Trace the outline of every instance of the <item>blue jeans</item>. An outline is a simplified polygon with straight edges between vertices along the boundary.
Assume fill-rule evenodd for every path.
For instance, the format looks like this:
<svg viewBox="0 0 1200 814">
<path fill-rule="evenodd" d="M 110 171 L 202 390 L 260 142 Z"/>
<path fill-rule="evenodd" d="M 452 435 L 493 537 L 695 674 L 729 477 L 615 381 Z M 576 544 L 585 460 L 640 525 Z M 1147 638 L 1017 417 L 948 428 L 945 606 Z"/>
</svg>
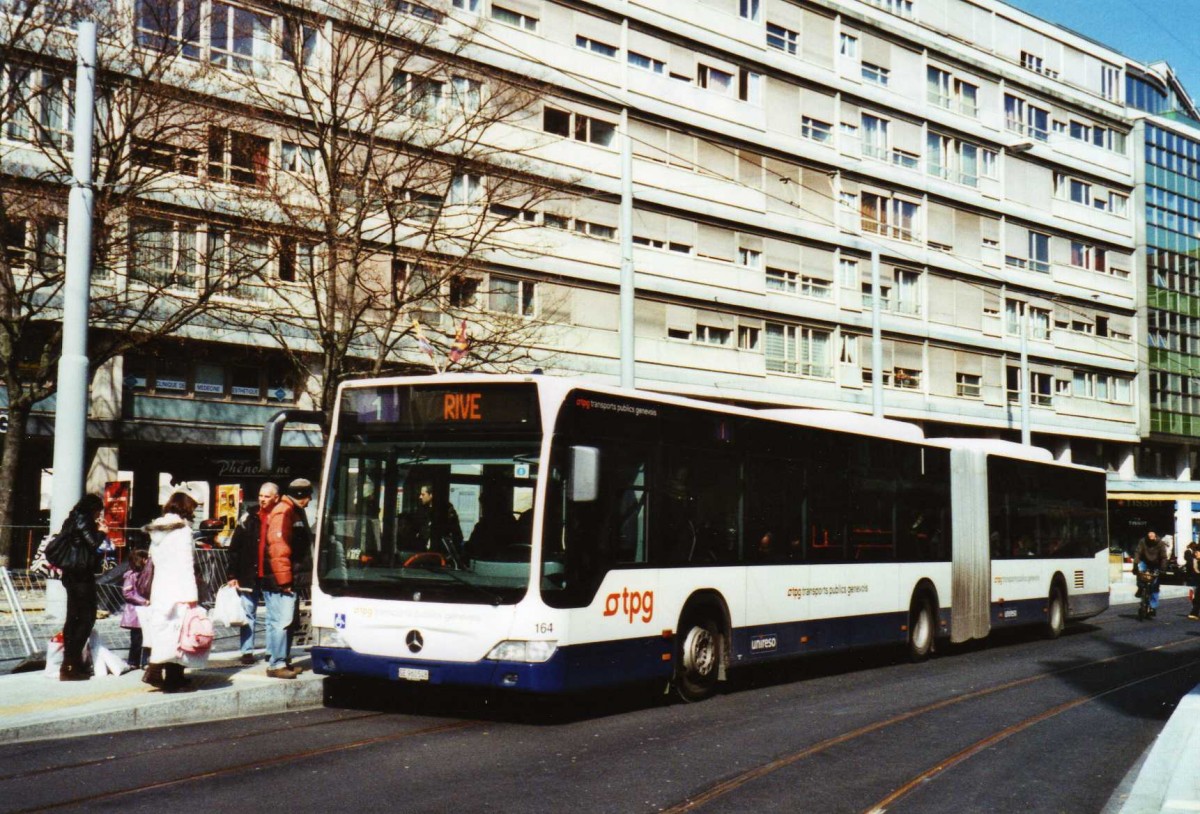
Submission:
<svg viewBox="0 0 1200 814">
<path fill-rule="evenodd" d="M 292 622 L 296 605 L 296 595 L 272 591 L 262 591 L 266 612 L 266 649 L 268 657 L 268 668 L 273 669 L 284 667 L 290 657 L 291 634 L 288 629 Z"/>
<path fill-rule="evenodd" d="M 251 654 L 254 647 L 254 641 L 257 604 L 262 601 L 263 591 L 257 586 L 247 593 L 239 589 L 238 595 L 248 619 L 248 624 L 239 628 L 239 649 L 242 654 Z"/>
</svg>

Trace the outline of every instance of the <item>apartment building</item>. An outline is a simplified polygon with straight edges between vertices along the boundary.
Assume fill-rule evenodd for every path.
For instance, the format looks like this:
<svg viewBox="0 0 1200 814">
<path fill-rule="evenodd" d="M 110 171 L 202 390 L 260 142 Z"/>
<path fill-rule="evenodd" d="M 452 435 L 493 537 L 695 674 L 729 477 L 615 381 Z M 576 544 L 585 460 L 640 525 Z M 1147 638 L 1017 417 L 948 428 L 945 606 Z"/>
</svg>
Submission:
<svg viewBox="0 0 1200 814">
<path fill-rule="evenodd" d="M 402 258 L 417 242 L 409 227 L 470 209 L 493 231 L 425 302 L 409 301 L 402 321 L 452 333 L 466 304 L 530 325 L 524 368 L 616 380 L 619 369 L 618 284 L 622 238 L 632 239 L 636 282 L 636 380 L 639 387 L 748 404 L 872 411 L 872 385 L 882 383 L 884 415 L 921 424 L 928 434 L 1021 438 L 1024 397 L 1032 441 L 1063 459 L 1104 467 L 1131 483 L 1145 462 L 1138 445 L 1166 417 L 1145 370 L 1145 280 L 1138 169 L 1141 136 L 1131 107 L 1164 72 L 999 2 L 984 0 L 692 0 L 688 2 L 509 0 L 392 3 L 388 13 L 421 35 L 423 46 L 454 48 L 453 60 L 428 71 L 388 62 L 385 86 L 411 104 L 401 115 L 444 126 L 479 108 L 497 77 L 519 77 L 537 96 L 487 132 L 495 167 L 519 153 L 524 175 L 554 180 L 554 195 L 489 198 L 487 166 L 457 167 L 442 186 L 392 185 L 402 202 L 385 229 L 363 220 L 395 281 L 420 270 Z M 182 297 L 198 275 L 177 274 L 181 257 L 219 258 L 230 244 L 263 246 L 255 301 L 264 305 L 324 260 L 319 239 L 277 235 L 282 203 L 236 218 L 253 194 L 319 164 L 314 123 L 266 109 L 259 86 L 282 85 L 280 62 L 319 67 L 346 18 L 336 3 L 228 3 L 221 0 L 130 0 L 134 44 L 236 77 L 238 93 L 215 80 L 190 88 L 259 126 L 222 126 L 199 148 L 161 142 L 143 145 L 143 157 L 192 178 L 192 187 L 131 225 L 129 275 L 170 277 Z M 136 507 L 165 478 L 252 486 L 257 425 L 278 405 L 306 405 L 317 370 L 298 380 L 283 354 L 248 327 L 233 331 L 190 325 L 174 349 L 130 355 L 107 372 L 107 419 L 94 425 L 108 479 L 132 470 Z M 623 122 L 632 141 L 633 231 L 619 233 Z M 5 240 L 34 257 L 62 238 L 32 227 Z M 315 433 L 292 439 L 292 474 L 312 471 Z M 428 361 L 415 338 L 388 350 L 396 361 L 426 371 Z M 874 370 L 871 325 L 880 311 L 883 365 Z M 296 326 L 292 352 L 314 351 L 308 327 Z M 48 442 L 30 454 L 31 472 L 49 465 Z M 234 218 L 228 235 L 208 222 L 217 210 Z M 161 450 L 176 445 L 187 457 L 166 465 Z M 873 283 L 872 255 L 880 257 L 879 285 Z"/>
<path fill-rule="evenodd" d="M 1130 74 L 1126 104 L 1143 114 L 1133 129 L 1133 141 L 1139 148 L 1136 155 L 1137 205 L 1144 214 L 1138 218 L 1138 254 L 1145 257 L 1147 350 L 1141 366 L 1146 372 L 1141 420 L 1148 430 L 1131 466 L 1110 478 L 1111 521 L 1115 529 L 1124 529 L 1126 544 L 1148 529 L 1174 534 L 1183 544 L 1196 537 L 1195 519 L 1200 516 L 1200 482 L 1196 482 L 1196 440 L 1200 433 L 1196 398 L 1200 368 L 1198 274 L 1196 223 L 1200 201 L 1200 114 L 1167 65 L 1157 64 L 1151 74 Z"/>
</svg>

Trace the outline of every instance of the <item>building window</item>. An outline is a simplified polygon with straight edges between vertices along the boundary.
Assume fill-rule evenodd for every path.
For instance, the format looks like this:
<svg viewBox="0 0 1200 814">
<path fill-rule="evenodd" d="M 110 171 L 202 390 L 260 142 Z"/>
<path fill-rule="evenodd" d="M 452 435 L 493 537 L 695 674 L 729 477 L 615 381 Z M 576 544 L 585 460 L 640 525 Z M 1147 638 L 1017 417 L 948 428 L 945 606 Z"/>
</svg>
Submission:
<svg viewBox="0 0 1200 814">
<path fill-rule="evenodd" d="M 743 266 L 754 269 L 761 268 L 762 254 L 760 251 L 744 248 L 738 248 L 738 263 Z"/>
<path fill-rule="evenodd" d="M 1011 266 L 1049 274 L 1050 268 L 1050 235 L 1030 231 L 1028 235 L 1027 256 L 1010 255 L 1006 256 L 1006 263 Z"/>
<path fill-rule="evenodd" d="M 900 240 L 913 241 L 915 234 L 914 228 L 919 207 L 916 203 L 865 192 L 861 196 L 861 227 L 864 231 Z"/>
<path fill-rule="evenodd" d="M 195 288 L 197 276 L 196 236 L 194 227 L 178 226 L 173 222 L 159 219 L 141 218 L 134 220 L 131 229 L 132 246 L 129 273 L 130 278 L 156 287 Z"/>
<path fill-rule="evenodd" d="M 448 301 L 450 306 L 454 308 L 470 308 L 476 304 L 481 283 L 481 279 L 467 275 L 455 275 L 449 280 Z"/>
<path fill-rule="evenodd" d="M 306 68 L 312 68 L 318 65 L 319 59 L 319 42 L 318 31 L 314 27 L 300 23 L 288 17 L 283 17 L 282 22 L 281 51 L 280 55 L 282 60 L 290 65 Z"/>
<path fill-rule="evenodd" d="M 758 21 L 760 17 L 760 0 L 739 0 L 739 15 L 743 18 L 753 21 Z"/>
<path fill-rule="evenodd" d="M 794 294 L 798 293 L 797 281 L 799 276 L 796 272 L 773 268 L 767 268 L 765 277 L 766 287 L 767 291 L 775 291 L 788 294 Z"/>
<path fill-rule="evenodd" d="M 733 340 L 733 330 L 730 328 L 723 328 L 715 326 L 703 324 L 696 325 L 696 343 L 722 346 L 729 346 Z"/>
<path fill-rule="evenodd" d="M 265 138 L 224 128 L 212 127 L 209 131 L 208 154 L 208 180 L 265 188 L 268 184 L 268 169 L 270 161 L 270 141 Z"/>
<path fill-rule="evenodd" d="M 268 75 L 274 54 L 274 43 L 272 37 L 272 18 L 268 15 L 222 2 L 212 2 L 210 59 L 216 65 L 245 73 Z"/>
<path fill-rule="evenodd" d="M 317 150 L 312 147 L 283 142 L 280 151 L 280 169 L 284 172 L 295 174 L 313 175 L 317 164 Z"/>
<path fill-rule="evenodd" d="M 738 341 L 737 345 L 738 349 L 743 350 L 757 351 L 759 349 L 760 337 L 761 332 L 759 328 L 750 326 L 740 325 L 738 328 Z"/>
<path fill-rule="evenodd" d="M 492 290 L 490 294 L 490 306 L 492 311 L 524 317 L 533 317 L 536 305 L 536 292 L 538 292 L 538 283 L 527 280 L 516 280 L 511 277 L 500 277 L 492 276 Z"/>
<path fill-rule="evenodd" d="M 857 260 L 841 258 L 838 259 L 838 276 L 840 284 L 844 287 L 854 289 L 859 286 L 860 279 L 859 264 Z"/>
<path fill-rule="evenodd" d="M 199 60 L 201 52 L 201 0 L 137 0 L 136 10 L 137 20 L 136 40 L 139 46 L 165 52 L 177 51 L 186 58 Z"/>
<path fill-rule="evenodd" d="M 1092 372 L 1074 371 L 1071 389 L 1072 395 L 1079 398 L 1085 398 L 1124 404 L 1130 403 L 1130 380 L 1117 376 Z"/>
<path fill-rule="evenodd" d="M 431 194 L 411 189 L 399 189 L 395 191 L 394 207 L 391 214 L 398 220 L 410 220 L 428 223 L 436 220 L 445 202 L 441 196 Z"/>
<path fill-rule="evenodd" d="M 976 374 L 956 373 L 956 396 L 962 398 L 968 398 L 977 399 L 981 398 L 981 375 Z"/>
<path fill-rule="evenodd" d="M 806 139 L 819 143 L 828 143 L 832 141 L 832 125 L 829 123 L 813 119 L 807 116 L 802 116 L 801 136 Z"/>
<path fill-rule="evenodd" d="M 407 0 L 396 0 L 395 5 L 396 11 L 400 14 L 431 22 L 440 24 L 443 19 L 443 15 L 438 11 L 423 3 Z"/>
<path fill-rule="evenodd" d="M 799 292 L 801 296 L 817 299 L 827 300 L 832 298 L 832 288 L 829 281 L 805 275 L 801 275 Z"/>
<path fill-rule="evenodd" d="M 857 61 L 859 53 L 858 46 L 858 38 L 846 33 L 839 34 L 839 55 L 843 58 L 849 61 Z"/>
<path fill-rule="evenodd" d="M 766 366 L 767 371 L 819 378 L 829 378 L 831 369 L 829 358 L 831 341 L 831 336 L 829 332 L 803 326 L 786 325 L 767 322 L 765 344 Z"/>
<path fill-rule="evenodd" d="M 543 111 L 543 131 L 564 137 L 572 137 L 577 140 L 600 145 L 606 147 L 611 147 L 615 141 L 616 125 L 590 116 L 558 110 L 547 106 Z"/>
<path fill-rule="evenodd" d="M 1081 241 L 1070 241 L 1070 265 L 1100 272 L 1107 272 L 1106 251 Z"/>
<path fill-rule="evenodd" d="M 1053 394 L 1054 380 L 1052 374 L 1030 371 L 1029 382 L 1030 405 L 1041 407 L 1050 407 L 1053 403 Z M 1006 372 L 1006 396 L 1009 403 L 1018 403 L 1021 398 L 1021 379 L 1019 367 L 1009 366 Z"/>
<path fill-rule="evenodd" d="M 576 45 L 578 47 L 606 57 L 615 58 L 618 53 L 618 48 L 614 46 L 586 37 L 582 35 L 577 35 L 575 39 Z"/>
<path fill-rule="evenodd" d="M 768 22 L 766 40 L 768 47 L 782 51 L 790 55 L 798 55 L 799 33 Z"/>
<path fill-rule="evenodd" d="M 921 274 L 917 272 L 897 269 L 895 273 L 894 281 L 895 287 L 895 311 L 902 314 L 913 315 L 918 315 L 922 312 L 921 281 Z"/>
<path fill-rule="evenodd" d="M 35 236 L 36 267 L 40 273 L 47 275 L 55 275 L 63 272 L 65 268 L 65 221 L 55 218 L 48 218 L 37 224 Z"/>
<path fill-rule="evenodd" d="M 628 64 L 658 74 L 664 74 L 665 70 L 665 62 L 636 52 L 628 51 L 627 56 Z"/>
<path fill-rule="evenodd" d="M 538 28 L 538 19 L 529 15 L 520 13 L 497 5 L 493 5 L 491 11 L 491 18 L 504 24 L 532 32 L 536 32 Z"/>
<path fill-rule="evenodd" d="M 309 280 L 313 278 L 316 268 L 317 245 L 310 242 L 301 241 L 291 238 L 285 238 L 280 242 L 279 277 L 280 281 L 291 282 Z"/>
<path fill-rule="evenodd" d="M 471 13 L 478 13 L 482 0 L 453 0 L 452 5 L 454 8 L 470 12 Z"/>
<path fill-rule="evenodd" d="M 890 78 L 890 69 L 870 63 L 864 62 L 861 65 L 861 75 L 864 80 L 883 86 L 888 86 Z"/>
<path fill-rule="evenodd" d="M 451 102 L 455 110 L 467 115 L 477 113 L 481 107 L 482 91 L 482 85 L 480 81 L 467 77 L 455 75 L 451 78 L 450 85 Z"/>
<path fill-rule="evenodd" d="M 1005 98 L 1005 107 L 1006 129 L 1011 132 L 1039 141 L 1048 141 L 1048 132 L 1049 112 L 1032 104 L 1021 98 L 1006 93 Z"/>
<path fill-rule="evenodd" d="M 482 175 L 468 173 L 460 173 L 453 176 L 447 198 L 447 203 L 454 205 L 470 204 L 478 202 L 482 194 L 483 188 Z"/>
<path fill-rule="evenodd" d="M 930 66 L 927 70 L 927 101 L 935 106 L 974 118 L 978 113 L 978 85 L 956 78 L 948 71 Z"/>
<path fill-rule="evenodd" d="M 913 0 L 867 0 L 870 4 L 883 9 L 899 16 L 911 19 L 914 13 L 913 4 Z"/>
<path fill-rule="evenodd" d="M 444 83 L 429 77 L 400 70 L 395 70 L 392 76 L 392 86 L 397 113 L 427 120 L 436 119 L 442 111 L 445 92 Z"/>
<path fill-rule="evenodd" d="M 735 78 L 733 74 L 710 66 L 698 65 L 698 71 L 697 82 L 700 87 L 711 90 L 722 95 L 732 96 Z"/>
<path fill-rule="evenodd" d="M 890 160 L 889 129 L 889 121 L 866 113 L 861 115 L 861 149 L 864 156 L 886 161 Z"/>
</svg>

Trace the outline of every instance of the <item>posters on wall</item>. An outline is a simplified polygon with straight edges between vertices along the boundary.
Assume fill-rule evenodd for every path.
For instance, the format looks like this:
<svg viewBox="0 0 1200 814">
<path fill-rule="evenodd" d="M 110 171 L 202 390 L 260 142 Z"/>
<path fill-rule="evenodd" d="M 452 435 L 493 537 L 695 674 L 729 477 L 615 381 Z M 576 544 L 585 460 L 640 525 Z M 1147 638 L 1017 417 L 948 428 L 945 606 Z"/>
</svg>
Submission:
<svg viewBox="0 0 1200 814">
<path fill-rule="evenodd" d="M 107 536 L 114 546 L 121 547 L 126 546 L 126 533 L 131 496 L 132 482 L 127 480 L 109 481 L 104 486 L 103 499 L 104 506 L 103 519 L 107 529 Z"/>
<path fill-rule="evenodd" d="M 231 541 L 232 536 L 242 504 L 242 491 L 239 484 L 222 484 L 217 486 L 217 511 L 216 516 L 221 522 L 221 527 L 216 539 L 218 545 L 228 546 Z"/>
</svg>

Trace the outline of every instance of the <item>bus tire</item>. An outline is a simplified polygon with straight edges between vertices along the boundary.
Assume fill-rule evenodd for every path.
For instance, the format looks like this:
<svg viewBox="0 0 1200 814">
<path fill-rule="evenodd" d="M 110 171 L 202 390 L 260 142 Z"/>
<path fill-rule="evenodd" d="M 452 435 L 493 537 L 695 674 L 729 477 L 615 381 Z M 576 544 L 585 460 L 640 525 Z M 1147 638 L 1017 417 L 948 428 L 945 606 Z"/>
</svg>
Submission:
<svg viewBox="0 0 1200 814">
<path fill-rule="evenodd" d="M 1065 626 L 1066 610 L 1066 602 L 1061 588 L 1056 585 L 1051 589 L 1047 607 L 1047 619 L 1045 627 L 1045 634 L 1047 639 L 1057 639 L 1061 634 Z"/>
<path fill-rule="evenodd" d="M 910 609 L 908 636 L 908 650 L 910 661 L 919 662 L 928 658 L 933 653 L 936 634 L 936 620 L 932 603 L 927 595 L 922 594 L 915 598 Z"/>
<path fill-rule="evenodd" d="M 707 699 L 715 693 L 719 677 L 724 639 L 721 626 L 714 614 L 705 608 L 685 615 L 679 627 L 679 646 L 677 650 L 677 667 L 674 685 L 677 693 L 685 702 L 696 702 Z"/>
</svg>

